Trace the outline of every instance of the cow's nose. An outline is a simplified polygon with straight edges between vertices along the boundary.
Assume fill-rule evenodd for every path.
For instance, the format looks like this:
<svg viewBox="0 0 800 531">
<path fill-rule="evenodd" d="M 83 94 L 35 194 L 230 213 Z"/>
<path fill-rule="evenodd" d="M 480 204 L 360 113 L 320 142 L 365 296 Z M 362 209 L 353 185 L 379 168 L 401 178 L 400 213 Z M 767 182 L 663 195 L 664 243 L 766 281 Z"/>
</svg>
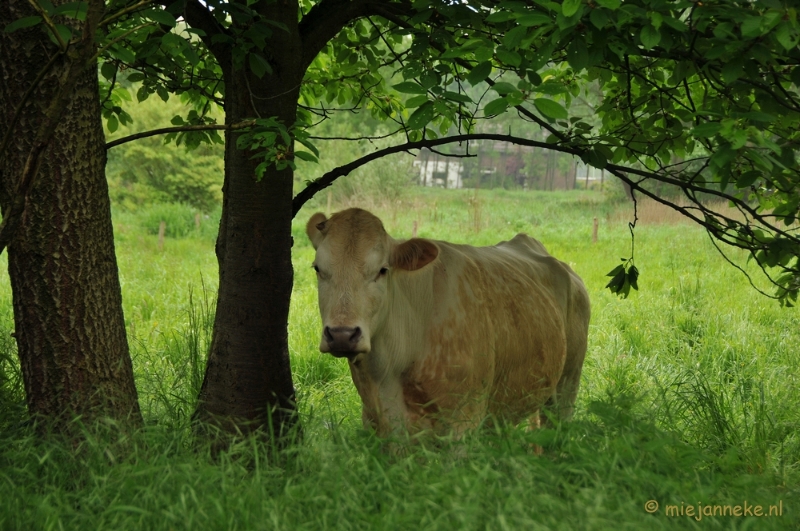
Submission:
<svg viewBox="0 0 800 531">
<path fill-rule="evenodd" d="M 353 353 L 363 335 L 360 327 L 330 327 L 326 326 L 324 329 L 324 335 L 325 339 L 328 343 L 331 353 Z"/>
</svg>

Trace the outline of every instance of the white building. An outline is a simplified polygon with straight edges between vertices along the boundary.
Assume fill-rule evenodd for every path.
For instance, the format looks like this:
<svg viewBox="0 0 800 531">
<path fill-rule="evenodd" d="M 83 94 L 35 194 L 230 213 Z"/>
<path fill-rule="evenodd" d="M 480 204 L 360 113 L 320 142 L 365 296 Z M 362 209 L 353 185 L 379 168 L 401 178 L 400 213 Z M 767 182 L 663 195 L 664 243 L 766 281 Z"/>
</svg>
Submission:
<svg viewBox="0 0 800 531">
<path fill-rule="evenodd" d="M 450 157 L 443 157 L 435 153 L 427 152 L 416 159 L 413 164 L 415 167 L 419 168 L 420 180 L 420 184 L 424 186 L 448 188 L 462 188 L 462 180 L 461 176 L 463 168 L 460 160 Z"/>
</svg>

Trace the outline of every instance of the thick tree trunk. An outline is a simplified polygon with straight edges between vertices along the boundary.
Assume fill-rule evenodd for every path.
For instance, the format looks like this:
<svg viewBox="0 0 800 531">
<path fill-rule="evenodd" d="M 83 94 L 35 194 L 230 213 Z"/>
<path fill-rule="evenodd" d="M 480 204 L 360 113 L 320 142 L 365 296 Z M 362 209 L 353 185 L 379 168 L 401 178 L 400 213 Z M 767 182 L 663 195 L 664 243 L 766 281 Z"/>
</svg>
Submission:
<svg viewBox="0 0 800 531">
<path fill-rule="evenodd" d="M 30 414 L 63 426 L 73 415 L 81 415 L 86 422 L 103 416 L 137 424 L 141 420 L 125 331 L 105 169 L 104 137 L 101 124 L 96 66 L 90 66 L 81 73 L 74 90 L 69 93 L 66 109 L 44 154 L 21 220 L 8 249 L 9 273 L 12 288 L 16 338 Z M 0 132 L 6 132 L 14 112 L 32 81 L 56 51 L 41 28 L 0 35 L 0 102 Z M 68 58 L 60 58 L 25 103 L 10 144 L 0 164 L 0 205 L 5 216 L 13 200 L 15 187 L 49 105 L 61 82 Z M 33 12 L 27 0 L 6 0 L 0 10 L 0 27 Z"/>
<path fill-rule="evenodd" d="M 197 419 L 215 424 L 229 432 L 247 432 L 266 430 L 277 436 L 295 423 L 294 395 L 288 351 L 288 317 L 293 278 L 291 259 L 291 238 L 293 175 L 290 169 L 279 171 L 270 166 L 259 181 L 254 170 L 260 161 L 252 159 L 253 153 L 236 148 L 236 133 L 229 132 L 226 137 L 226 165 L 222 219 L 217 244 L 219 267 L 219 290 L 213 338 L 206 372 L 199 399 Z M 288 127 L 294 124 L 302 76 L 301 49 L 297 25 L 297 4 L 289 2 L 269 5 L 268 19 L 284 23 L 289 31 L 276 31 L 271 43 L 273 74 L 260 79 L 245 69 L 222 68 L 226 75 L 226 122 L 230 124 L 252 117 L 276 117 Z"/>
</svg>

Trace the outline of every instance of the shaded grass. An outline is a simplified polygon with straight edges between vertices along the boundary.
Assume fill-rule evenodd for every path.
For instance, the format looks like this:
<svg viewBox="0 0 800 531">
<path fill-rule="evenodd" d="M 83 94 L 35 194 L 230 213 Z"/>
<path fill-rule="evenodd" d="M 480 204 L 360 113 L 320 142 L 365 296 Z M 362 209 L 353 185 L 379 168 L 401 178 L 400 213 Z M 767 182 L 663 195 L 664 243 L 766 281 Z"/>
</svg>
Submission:
<svg viewBox="0 0 800 531">
<path fill-rule="evenodd" d="M 93 435 L 77 450 L 52 442 L 34 440 L 22 426 L 4 419 L 0 436 L 0 529 L 374 529 L 797 529 L 800 492 L 800 393 L 796 373 L 800 315 L 757 295 L 737 271 L 723 262 L 702 232 L 690 226 L 647 225 L 636 230 L 636 248 L 641 290 L 623 302 L 604 290 L 607 272 L 631 251 L 628 230 L 615 205 L 592 193 L 529 193 L 501 191 L 444 190 L 415 190 L 394 201 L 370 205 L 395 237 L 410 237 L 415 220 L 421 236 L 486 246 L 524 231 L 541 240 L 552 254 L 567 262 L 584 278 L 594 306 L 588 351 L 575 422 L 557 429 L 529 432 L 511 427 L 482 430 L 459 442 L 443 440 L 412 446 L 406 456 L 392 457 L 381 450 L 381 442 L 361 429 L 360 404 L 345 362 L 318 353 L 320 326 L 311 263 L 314 254 L 304 235 L 304 223 L 313 212 L 327 208 L 321 199 L 303 209 L 293 224 L 295 281 L 289 326 L 291 358 L 305 438 L 276 458 L 259 440 L 244 439 L 214 461 L 204 446 L 193 446 L 188 425 L 210 335 L 216 286 L 213 231 L 204 228 L 182 239 L 167 238 L 163 251 L 140 223 L 145 214 L 114 214 L 126 317 L 140 399 L 149 426 L 116 448 L 101 434 Z M 782 517 L 676 517 L 663 514 L 665 505 L 768 504 L 783 503 Z M 13 342 L 1 343 L 0 368 L 14 380 Z M 0 288 L 0 318 L 7 338 L 11 327 L 8 287 Z M 601 220 L 598 244 L 591 244 L 592 218 Z M 646 501 L 657 500 L 663 508 L 651 516 L 643 509 Z M 2 405 L 21 392 L 6 382 Z M 534 443 L 545 448 L 543 457 L 533 454 Z M 6 419 L 20 414 L 4 409 Z"/>
</svg>

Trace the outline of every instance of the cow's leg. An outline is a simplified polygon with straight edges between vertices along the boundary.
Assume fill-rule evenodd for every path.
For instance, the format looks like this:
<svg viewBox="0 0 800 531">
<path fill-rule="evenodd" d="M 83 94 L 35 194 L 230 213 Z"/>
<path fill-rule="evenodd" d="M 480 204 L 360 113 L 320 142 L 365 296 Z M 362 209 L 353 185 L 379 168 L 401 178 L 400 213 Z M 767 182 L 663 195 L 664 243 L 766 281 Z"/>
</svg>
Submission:
<svg viewBox="0 0 800 531">
<path fill-rule="evenodd" d="M 377 390 L 379 407 L 378 420 L 378 436 L 385 437 L 392 435 L 406 435 L 408 428 L 408 412 L 404 400 L 402 384 L 399 378 L 390 376 L 386 378 L 377 385 Z"/>
</svg>

